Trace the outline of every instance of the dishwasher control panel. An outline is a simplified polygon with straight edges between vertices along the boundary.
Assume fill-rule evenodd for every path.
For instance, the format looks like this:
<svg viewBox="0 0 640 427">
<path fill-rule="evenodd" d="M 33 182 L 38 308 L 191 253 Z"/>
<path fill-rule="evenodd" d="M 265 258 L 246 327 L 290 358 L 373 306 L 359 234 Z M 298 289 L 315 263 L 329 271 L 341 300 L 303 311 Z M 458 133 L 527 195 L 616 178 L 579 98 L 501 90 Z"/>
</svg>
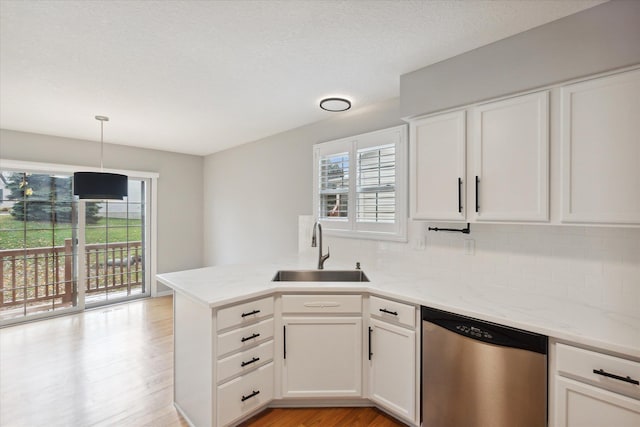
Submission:
<svg viewBox="0 0 640 427">
<path fill-rule="evenodd" d="M 423 322 L 428 322 L 470 339 L 475 340 L 482 341 L 493 345 L 511 347 L 532 351 L 543 354 L 547 354 L 547 346 L 548 341 L 546 336 L 482 320 L 464 316 L 428 307 L 422 306 L 421 313 Z"/>
<path fill-rule="evenodd" d="M 472 336 L 479 338 L 491 339 L 494 337 L 488 332 L 473 326 L 469 326 L 461 324 L 456 326 L 456 329 L 464 334 Z"/>
</svg>

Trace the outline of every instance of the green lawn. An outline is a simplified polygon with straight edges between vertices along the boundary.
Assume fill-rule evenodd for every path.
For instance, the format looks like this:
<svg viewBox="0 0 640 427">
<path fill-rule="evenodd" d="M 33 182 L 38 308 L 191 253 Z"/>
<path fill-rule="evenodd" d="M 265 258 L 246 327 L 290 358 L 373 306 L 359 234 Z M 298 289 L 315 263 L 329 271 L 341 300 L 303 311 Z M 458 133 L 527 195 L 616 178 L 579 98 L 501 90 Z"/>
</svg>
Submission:
<svg viewBox="0 0 640 427">
<path fill-rule="evenodd" d="M 26 247 L 32 248 L 37 247 L 64 246 L 64 240 L 72 237 L 72 225 L 67 223 L 55 223 L 44 221 L 17 221 L 9 215 L 0 215 L 0 250 L 7 249 L 17 249 L 25 247 L 25 231 L 26 233 Z M 86 226 L 86 240 L 87 244 L 96 243 L 136 241 L 141 241 L 141 219 L 119 219 L 109 218 L 107 227 L 107 218 L 100 218 L 97 223 Z"/>
</svg>

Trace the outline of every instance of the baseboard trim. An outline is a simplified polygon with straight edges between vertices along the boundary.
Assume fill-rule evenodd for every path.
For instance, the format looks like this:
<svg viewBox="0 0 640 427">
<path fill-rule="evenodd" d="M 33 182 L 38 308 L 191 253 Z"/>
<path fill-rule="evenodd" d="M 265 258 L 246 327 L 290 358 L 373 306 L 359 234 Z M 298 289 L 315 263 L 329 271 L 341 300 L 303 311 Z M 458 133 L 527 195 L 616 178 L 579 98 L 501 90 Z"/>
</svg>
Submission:
<svg viewBox="0 0 640 427">
<path fill-rule="evenodd" d="M 269 403 L 268 407 L 273 408 L 307 408 L 312 407 L 316 408 L 329 407 L 373 407 L 377 406 L 368 399 L 356 398 L 351 398 L 347 399 L 343 398 L 337 399 L 297 398 L 295 399 L 274 399 Z"/>
<path fill-rule="evenodd" d="M 191 421 L 187 415 L 183 410 L 178 403 L 174 402 L 173 401 L 173 405 L 177 411 L 184 419 L 190 427 L 196 427 L 194 423 Z"/>
</svg>

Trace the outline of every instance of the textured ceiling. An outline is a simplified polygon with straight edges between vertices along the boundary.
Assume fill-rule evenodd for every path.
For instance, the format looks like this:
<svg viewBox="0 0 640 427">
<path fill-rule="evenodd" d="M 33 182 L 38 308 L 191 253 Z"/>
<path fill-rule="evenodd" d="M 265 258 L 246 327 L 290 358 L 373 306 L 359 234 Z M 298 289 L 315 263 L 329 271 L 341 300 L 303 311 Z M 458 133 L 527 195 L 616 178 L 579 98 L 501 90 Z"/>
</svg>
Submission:
<svg viewBox="0 0 640 427">
<path fill-rule="evenodd" d="M 96 114 L 111 116 L 105 128 L 105 142 L 202 155 L 209 154 L 335 115 L 317 108 L 318 99 L 332 94 L 351 97 L 355 108 L 398 96 L 400 75 L 602 3 L 598 0 L 561 0 L 355 1 L 88 1 L 0 0 L 0 128 L 99 141 L 99 124 L 93 118 Z"/>
</svg>

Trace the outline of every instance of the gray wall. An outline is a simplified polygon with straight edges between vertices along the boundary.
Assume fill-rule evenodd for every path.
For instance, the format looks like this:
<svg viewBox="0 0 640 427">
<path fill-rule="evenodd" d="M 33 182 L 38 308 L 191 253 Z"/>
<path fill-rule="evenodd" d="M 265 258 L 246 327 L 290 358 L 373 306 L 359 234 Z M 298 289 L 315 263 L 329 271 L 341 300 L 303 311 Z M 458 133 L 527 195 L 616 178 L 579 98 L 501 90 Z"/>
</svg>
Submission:
<svg viewBox="0 0 640 427">
<path fill-rule="evenodd" d="M 202 232 L 203 214 L 203 157 L 130 147 L 118 145 L 105 144 L 104 155 L 104 164 L 106 168 L 159 172 L 157 204 L 158 208 L 157 219 L 158 234 L 157 241 L 157 269 L 158 273 L 201 267 L 203 263 L 203 237 Z M 99 165 L 99 151 L 97 142 L 86 141 L 0 129 L 0 158 L 35 162 L 95 166 Z M 167 289 L 163 285 L 157 284 L 159 293 Z"/>
<path fill-rule="evenodd" d="M 640 62 L 640 1 L 615 0 L 417 71 L 401 77 L 401 98 L 362 108 L 326 120 L 206 157 L 204 165 L 205 263 L 209 265 L 269 260 L 297 250 L 297 216 L 312 214 L 312 144 L 320 142 L 401 124 L 401 118 L 474 102 Z"/>
<path fill-rule="evenodd" d="M 446 60 L 401 76 L 400 84 L 401 112 L 403 118 L 447 109 L 576 78 L 640 63 L 640 0 L 614 0 Z"/>
<path fill-rule="evenodd" d="M 209 265 L 266 261 L 297 250 L 298 215 L 310 215 L 312 208 L 312 144 L 402 124 L 397 98 L 357 110 L 340 114 L 328 119 L 266 138 L 246 145 L 207 156 L 204 163 L 205 235 L 205 263 Z"/>
</svg>

